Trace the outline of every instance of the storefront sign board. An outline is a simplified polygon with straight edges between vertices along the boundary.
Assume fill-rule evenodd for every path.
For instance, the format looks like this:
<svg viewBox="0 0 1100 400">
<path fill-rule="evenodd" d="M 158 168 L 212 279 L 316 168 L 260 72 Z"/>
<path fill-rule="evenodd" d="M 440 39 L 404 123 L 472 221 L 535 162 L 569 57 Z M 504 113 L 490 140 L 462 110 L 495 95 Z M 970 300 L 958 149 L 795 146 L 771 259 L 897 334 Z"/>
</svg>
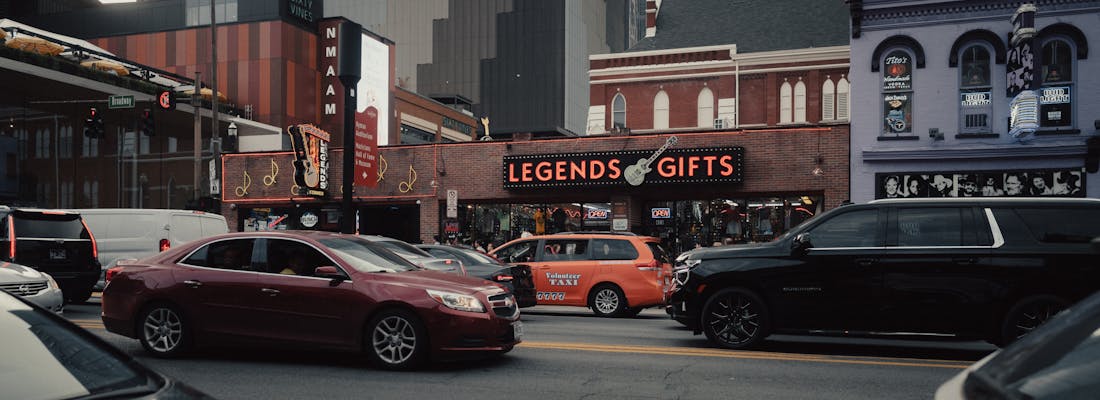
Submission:
<svg viewBox="0 0 1100 400">
<path fill-rule="evenodd" d="M 626 168 L 653 156 L 656 150 L 637 150 L 633 151 L 599 152 L 508 156 L 503 157 L 504 188 L 509 189 L 551 187 L 621 186 L 629 186 L 625 176 Z M 726 147 L 682 149 L 670 149 L 663 152 L 651 165 L 651 171 L 646 174 L 641 185 L 684 183 L 739 183 L 743 181 L 744 147 Z"/>
</svg>

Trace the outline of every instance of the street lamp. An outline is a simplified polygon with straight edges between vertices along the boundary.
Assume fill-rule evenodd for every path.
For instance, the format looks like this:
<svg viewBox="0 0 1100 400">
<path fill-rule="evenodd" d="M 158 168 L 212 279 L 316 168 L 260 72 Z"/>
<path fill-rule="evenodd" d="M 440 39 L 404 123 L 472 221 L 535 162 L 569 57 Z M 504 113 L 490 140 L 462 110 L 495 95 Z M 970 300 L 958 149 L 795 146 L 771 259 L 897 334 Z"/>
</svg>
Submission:
<svg viewBox="0 0 1100 400">
<path fill-rule="evenodd" d="M 228 152 L 238 152 L 238 128 L 234 122 L 231 122 L 227 129 L 227 142 L 226 146 Z"/>
</svg>

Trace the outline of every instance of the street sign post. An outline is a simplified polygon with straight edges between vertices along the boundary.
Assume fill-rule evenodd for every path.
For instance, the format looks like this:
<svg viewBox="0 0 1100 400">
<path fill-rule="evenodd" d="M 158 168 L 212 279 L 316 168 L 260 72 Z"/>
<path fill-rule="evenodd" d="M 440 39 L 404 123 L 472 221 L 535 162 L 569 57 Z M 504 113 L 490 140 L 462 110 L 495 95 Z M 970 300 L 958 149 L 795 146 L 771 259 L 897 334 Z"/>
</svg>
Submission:
<svg viewBox="0 0 1100 400">
<path fill-rule="evenodd" d="M 457 217 L 458 190 L 446 190 L 446 218 L 457 218 Z"/>
<path fill-rule="evenodd" d="M 109 96 L 108 103 L 108 108 L 113 109 L 134 108 L 135 101 L 134 96 L 130 95 L 113 95 Z"/>
</svg>

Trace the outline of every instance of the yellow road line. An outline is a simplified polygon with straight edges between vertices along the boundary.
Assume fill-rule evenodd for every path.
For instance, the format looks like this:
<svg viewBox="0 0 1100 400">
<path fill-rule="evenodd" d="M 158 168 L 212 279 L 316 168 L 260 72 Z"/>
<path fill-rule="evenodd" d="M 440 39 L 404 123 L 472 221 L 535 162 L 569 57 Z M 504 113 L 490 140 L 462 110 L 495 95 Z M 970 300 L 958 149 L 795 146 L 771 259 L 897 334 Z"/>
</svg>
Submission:
<svg viewBox="0 0 1100 400">
<path fill-rule="evenodd" d="M 602 352 L 708 357 L 772 360 L 781 361 L 795 361 L 868 365 L 926 367 L 960 369 L 966 368 L 971 363 L 946 360 L 923 360 L 880 358 L 850 358 L 833 356 L 806 354 L 776 353 L 676 347 L 605 345 L 556 342 L 541 342 L 523 341 L 519 347 L 545 349 Z"/>
<path fill-rule="evenodd" d="M 864 358 L 807 354 L 727 350 L 723 349 L 624 345 L 612 345 L 584 343 L 524 341 L 518 346 L 525 348 L 595 352 L 637 354 L 728 358 L 782 361 L 793 361 L 866 365 L 963 369 L 970 365 L 970 362 L 948 360 L 899 358 Z M 85 329 L 106 330 L 101 320 L 78 319 L 70 321 Z"/>
</svg>

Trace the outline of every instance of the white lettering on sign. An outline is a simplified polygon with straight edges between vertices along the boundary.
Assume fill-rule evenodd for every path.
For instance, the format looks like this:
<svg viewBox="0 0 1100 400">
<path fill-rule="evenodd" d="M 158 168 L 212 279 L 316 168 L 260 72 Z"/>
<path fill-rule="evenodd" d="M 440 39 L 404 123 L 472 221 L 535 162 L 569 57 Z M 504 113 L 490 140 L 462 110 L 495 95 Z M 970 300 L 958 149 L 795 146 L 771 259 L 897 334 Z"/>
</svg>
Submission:
<svg viewBox="0 0 1100 400">
<path fill-rule="evenodd" d="M 572 274 L 550 273 L 545 273 L 549 281 L 550 285 L 557 286 L 578 286 L 578 281 L 581 276 L 580 274 Z"/>
<path fill-rule="evenodd" d="M 324 105 L 324 111 L 325 115 L 335 115 L 336 113 L 336 104 L 334 103 L 328 103 Z"/>
<path fill-rule="evenodd" d="M 327 87 L 325 93 L 326 96 L 333 96 L 335 95 L 335 91 L 333 86 L 331 83 L 327 85 Z"/>
<path fill-rule="evenodd" d="M 906 57 L 893 56 L 889 57 L 885 60 L 886 64 L 899 64 L 908 63 L 908 58 Z"/>
<path fill-rule="evenodd" d="M 1064 87 L 1057 88 L 1046 88 L 1042 89 L 1042 94 L 1040 98 L 1040 104 L 1062 104 L 1070 102 L 1070 94 L 1068 88 Z"/>
<path fill-rule="evenodd" d="M 329 58 L 336 57 L 337 53 L 336 46 L 326 46 L 325 49 L 325 56 Z"/>
<path fill-rule="evenodd" d="M 965 93 L 962 100 L 961 105 L 964 106 L 981 106 L 990 105 L 992 102 L 990 97 L 988 93 Z"/>
<path fill-rule="evenodd" d="M 325 37 L 327 39 L 335 39 L 337 36 L 337 28 L 335 27 L 328 27 L 330 28 L 326 28 L 326 32 Z"/>
<path fill-rule="evenodd" d="M 334 68 L 331 64 L 326 70 L 326 72 L 325 76 L 328 77 L 336 76 Z"/>
<path fill-rule="evenodd" d="M 908 96 L 899 94 L 900 95 L 888 95 L 884 96 L 884 100 L 887 101 L 897 100 L 906 101 L 908 100 Z"/>
</svg>

